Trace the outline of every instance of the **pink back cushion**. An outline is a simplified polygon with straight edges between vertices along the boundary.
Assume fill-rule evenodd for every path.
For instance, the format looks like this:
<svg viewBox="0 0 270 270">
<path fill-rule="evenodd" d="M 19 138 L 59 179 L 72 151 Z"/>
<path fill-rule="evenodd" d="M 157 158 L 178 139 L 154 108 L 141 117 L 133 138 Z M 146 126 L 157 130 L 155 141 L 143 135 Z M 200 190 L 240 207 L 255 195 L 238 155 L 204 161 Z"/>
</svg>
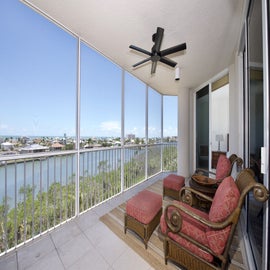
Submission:
<svg viewBox="0 0 270 270">
<path fill-rule="evenodd" d="M 231 163 L 229 159 L 224 155 L 220 155 L 218 161 L 216 169 L 216 179 L 218 180 L 223 179 L 229 175 L 231 167 Z"/>
<path fill-rule="evenodd" d="M 235 183 L 233 178 L 230 176 L 224 179 L 219 186 L 216 192 L 210 209 L 209 216 L 209 220 L 215 222 L 221 222 L 225 220 L 233 211 L 237 206 L 239 200 L 240 194 L 238 189 Z M 230 231 L 231 227 L 230 225 L 223 229 L 219 230 L 215 230 L 211 229 L 207 230 L 206 235 L 208 242 L 209 246 L 212 250 L 218 254 L 222 254 L 226 245 Z"/>
<path fill-rule="evenodd" d="M 221 222 L 225 220 L 233 211 L 236 207 L 238 203 L 240 195 L 239 191 L 234 181 L 233 177 L 229 176 L 222 181 L 217 190 L 213 199 L 213 200 L 209 213 L 209 220 L 215 222 Z"/>
</svg>

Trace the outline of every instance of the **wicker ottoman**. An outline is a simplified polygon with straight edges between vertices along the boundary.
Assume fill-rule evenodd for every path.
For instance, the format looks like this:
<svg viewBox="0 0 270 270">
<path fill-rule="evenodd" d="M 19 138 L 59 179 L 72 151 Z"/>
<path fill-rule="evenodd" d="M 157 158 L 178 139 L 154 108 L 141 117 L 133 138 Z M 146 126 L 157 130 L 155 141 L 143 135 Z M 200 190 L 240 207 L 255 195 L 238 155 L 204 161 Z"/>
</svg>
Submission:
<svg viewBox="0 0 270 270">
<path fill-rule="evenodd" d="M 163 197 L 166 196 L 172 197 L 173 199 L 180 200 L 179 195 L 181 188 L 185 186 L 185 177 L 174 174 L 169 174 L 168 176 L 163 179 Z"/>
<path fill-rule="evenodd" d="M 146 250 L 147 248 L 147 244 L 153 232 L 159 223 L 160 222 L 160 218 L 162 214 L 162 196 L 147 190 L 145 190 L 140 192 L 136 195 L 129 199 L 126 206 L 125 221 L 125 226 L 124 228 L 125 234 L 127 229 L 130 229 L 143 239 Z"/>
</svg>

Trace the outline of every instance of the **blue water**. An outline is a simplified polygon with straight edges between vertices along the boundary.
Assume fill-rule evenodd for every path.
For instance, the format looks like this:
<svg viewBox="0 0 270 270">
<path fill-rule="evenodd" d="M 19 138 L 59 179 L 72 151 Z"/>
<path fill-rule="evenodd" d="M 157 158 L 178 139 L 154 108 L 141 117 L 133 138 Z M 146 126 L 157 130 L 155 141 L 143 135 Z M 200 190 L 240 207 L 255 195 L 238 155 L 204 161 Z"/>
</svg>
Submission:
<svg viewBox="0 0 270 270">
<path fill-rule="evenodd" d="M 33 161 L 20 162 L 0 166 L 0 204 L 3 203 L 4 198 L 8 197 L 8 203 L 10 207 L 14 207 L 15 201 L 15 194 L 17 194 L 17 201 L 23 201 L 23 194 L 19 194 L 20 188 L 30 186 L 35 186 L 34 195 L 38 194 L 40 191 L 47 192 L 50 185 L 57 182 L 66 185 L 71 182 L 75 182 L 76 166 L 76 160 L 75 155 L 68 155 L 66 156 L 55 156 Z M 96 175 L 103 170 L 108 171 L 115 170 L 120 167 L 121 153 L 121 149 L 115 149 L 111 150 L 88 152 L 80 154 L 80 176 L 92 176 Z M 130 150 L 125 151 L 125 162 L 129 161 L 135 156 L 145 151 L 143 150 Z"/>
</svg>

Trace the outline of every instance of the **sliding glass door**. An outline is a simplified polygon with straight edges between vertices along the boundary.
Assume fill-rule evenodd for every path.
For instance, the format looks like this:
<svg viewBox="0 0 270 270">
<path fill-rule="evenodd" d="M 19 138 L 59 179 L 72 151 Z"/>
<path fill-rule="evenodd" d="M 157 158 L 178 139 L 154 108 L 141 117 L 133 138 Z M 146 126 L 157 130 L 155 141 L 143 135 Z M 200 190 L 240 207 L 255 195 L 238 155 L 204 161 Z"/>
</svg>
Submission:
<svg viewBox="0 0 270 270">
<path fill-rule="evenodd" d="M 196 93 L 196 168 L 203 168 L 208 169 L 209 167 L 209 86 L 207 85 Z"/>
<path fill-rule="evenodd" d="M 264 87 L 264 80 L 266 75 L 264 70 L 263 47 L 262 9 L 262 1 L 256 0 L 250 2 L 249 10 L 246 24 L 247 28 L 246 35 L 246 45 L 247 51 L 245 54 L 245 63 L 246 63 L 244 76 L 246 84 L 244 88 L 245 104 L 245 133 L 246 143 L 244 144 L 245 156 L 245 164 L 253 170 L 255 175 L 256 181 L 265 184 L 265 176 L 261 170 L 261 166 L 263 157 L 261 154 L 261 148 L 266 146 L 264 141 L 268 127 L 265 126 L 265 121 L 266 113 L 265 106 L 267 103 L 265 98 L 266 90 Z M 264 228 L 265 220 L 265 209 L 263 204 L 255 200 L 252 192 L 249 192 L 248 197 L 245 209 L 246 209 L 246 229 L 255 269 L 264 269 L 265 261 L 263 257 L 264 249 L 265 251 L 266 236 Z"/>
</svg>

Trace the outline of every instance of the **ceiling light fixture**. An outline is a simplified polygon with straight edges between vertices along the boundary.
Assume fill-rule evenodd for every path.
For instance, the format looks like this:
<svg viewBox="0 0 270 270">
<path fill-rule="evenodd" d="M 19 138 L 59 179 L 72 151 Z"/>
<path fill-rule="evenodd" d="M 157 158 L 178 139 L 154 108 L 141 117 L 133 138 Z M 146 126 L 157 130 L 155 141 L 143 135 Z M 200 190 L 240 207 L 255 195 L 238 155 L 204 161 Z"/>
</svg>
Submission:
<svg viewBox="0 0 270 270">
<path fill-rule="evenodd" d="M 175 72 L 175 79 L 177 82 L 180 78 L 180 68 L 177 66 L 176 65 Z"/>
</svg>

